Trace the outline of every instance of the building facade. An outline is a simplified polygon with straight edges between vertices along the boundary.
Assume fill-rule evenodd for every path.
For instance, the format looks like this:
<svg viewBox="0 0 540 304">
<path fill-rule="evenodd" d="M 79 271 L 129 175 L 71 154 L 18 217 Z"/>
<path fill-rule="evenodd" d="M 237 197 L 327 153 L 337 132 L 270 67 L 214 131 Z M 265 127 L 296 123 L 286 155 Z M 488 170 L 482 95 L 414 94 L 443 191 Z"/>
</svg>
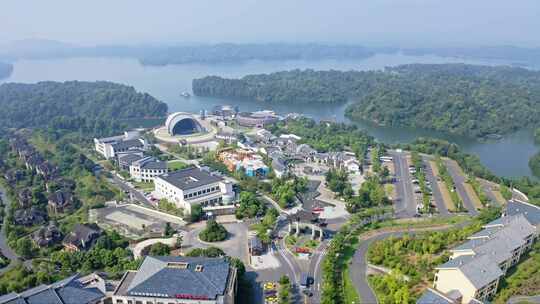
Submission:
<svg viewBox="0 0 540 304">
<path fill-rule="evenodd" d="M 144 139 L 140 138 L 140 133 L 137 131 L 129 131 L 121 135 L 112 137 L 104 138 L 94 138 L 95 151 L 101 155 L 106 159 L 116 158 L 116 153 L 128 151 L 132 149 L 144 149 L 146 145 Z"/>
<path fill-rule="evenodd" d="M 206 212 L 212 212 L 219 213 L 221 209 L 234 209 L 234 194 L 231 182 L 221 177 L 213 175 L 205 171 L 198 168 L 189 168 L 172 172 L 155 177 L 154 181 L 155 187 L 155 194 L 160 199 L 164 198 L 173 203 L 179 208 L 183 208 L 185 213 L 190 214 L 194 205 L 201 205 Z"/>
<path fill-rule="evenodd" d="M 167 173 L 168 169 L 167 162 L 163 161 L 158 161 L 156 158 L 149 156 L 142 158 L 138 160 L 133 161 L 129 167 L 130 176 L 138 182 L 150 182 L 154 181 L 155 177 Z"/>
</svg>

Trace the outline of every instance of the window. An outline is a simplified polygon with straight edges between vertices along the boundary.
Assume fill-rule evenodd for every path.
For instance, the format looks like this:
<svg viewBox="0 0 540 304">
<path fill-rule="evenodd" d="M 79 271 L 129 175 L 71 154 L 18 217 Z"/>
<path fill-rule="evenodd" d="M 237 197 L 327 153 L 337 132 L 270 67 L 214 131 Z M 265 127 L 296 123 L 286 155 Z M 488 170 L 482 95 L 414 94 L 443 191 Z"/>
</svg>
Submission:
<svg viewBox="0 0 540 304">
<path fill-rule="evenodd" d="M 116 302 L 118 304 L 122 304 L 123 302 L 123 300 L 119 299 L 117 299 Z"/>
</svg>

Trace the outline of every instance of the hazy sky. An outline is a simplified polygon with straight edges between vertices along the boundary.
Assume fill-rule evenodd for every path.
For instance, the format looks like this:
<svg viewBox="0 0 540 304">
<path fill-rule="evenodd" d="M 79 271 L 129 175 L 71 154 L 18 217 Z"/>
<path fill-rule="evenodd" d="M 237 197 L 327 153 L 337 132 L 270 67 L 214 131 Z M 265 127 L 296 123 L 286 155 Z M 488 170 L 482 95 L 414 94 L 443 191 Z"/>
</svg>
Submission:
<svg viewBox="0 0 540 304">
<path fill-rule="evenodd" d="M 91 0 L 84 1 L 68 0 L 2 0 L 0 4 L 0 42 L 31 38 L 51 39 L 81 44 L 122 44 L 200 42 L 328 42 L 412 46 L 453 45 L 509 45 L 540 46 L 540 0 L 269 0 L 265 1 L 243 0 Z"/>
</svg>

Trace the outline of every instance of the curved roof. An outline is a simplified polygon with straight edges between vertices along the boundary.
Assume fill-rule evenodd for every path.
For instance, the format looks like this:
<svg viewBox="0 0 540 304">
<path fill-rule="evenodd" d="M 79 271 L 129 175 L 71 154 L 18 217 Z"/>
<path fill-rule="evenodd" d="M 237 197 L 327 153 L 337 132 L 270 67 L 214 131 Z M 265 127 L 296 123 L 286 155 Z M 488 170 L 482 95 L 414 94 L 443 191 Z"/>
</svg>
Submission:
<svg viewBox="0 0 540 304">
<path fill-rule="evenodd" d="M 174 134 L 173 130 L 177 123 L 181 122 L 185 119 L 187 119 L 193 122 L 197 127 L 197 128 L 202 130 L 202 127 L 195 117 L 192 114 L 184 112 L 176 112 L 169 115 L 165 123 L 165 127 L 166 127 L 169 134 L 174 135 Z"/>
</svg>

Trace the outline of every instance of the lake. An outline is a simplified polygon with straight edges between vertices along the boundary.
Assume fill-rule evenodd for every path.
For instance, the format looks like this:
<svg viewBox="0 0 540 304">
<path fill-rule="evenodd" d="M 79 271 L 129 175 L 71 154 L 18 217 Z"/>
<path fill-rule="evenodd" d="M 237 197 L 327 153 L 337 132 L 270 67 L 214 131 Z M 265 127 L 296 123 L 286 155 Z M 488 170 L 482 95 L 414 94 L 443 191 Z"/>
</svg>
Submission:
<svg viewBox="0 0 540 304">
<path fill-rule="evenodd" d="M 411 63 L 448 63 L 459 62 L 488 65 L 505 64 L 505 62 L 470 60 L 432 56 L 407 56 L 400 54 L 380 54 L 369 58 L 361 60 L 286 61 L 272 62 L 253 61 L 237 64 L 194 64 L 159 66 L 142 66 L 136 59 L 122 58 L 85 58 L 42 60 L 25 60 L 14 63 L 14 74 L 0 82 L 17 82 L 32 83 L 45 80 L 59 81 L 74 80 L 88 81 L 105 80 L 131 85 L 140 91 L 147 92 L 168 104 L 171 112 L 177 111 L 198 112 L 203 109 L 210 110 L 217 104 L 237 104 L 241 110 L 249 111 L 263 109 L 272 109 L 279 113 L 295 112 L 305 114 L 316 119 L 331 119 L 349 122 L 344 116 L 345 105 L 318 106 L 270 105 L 251 101 L 198 97 L 184 98 L 179 95 L 182 91 L 191 92 L 191 79 L 211 75 L 217 75 L 225 77 L 241 77 L 248 74 L 263 73 L 294 69 L 337 70 L 366 70 L 381 69 L 387 66 Z M 515 177 L 531 174 L 527 161 L 539 148 L 534 145 L 532 131 L 525 130 L 509 135 L 498 141 L 482 142 L 469 138 L 457 137 L 449 134 L 420 129 L 385 127 L 376 126 L 367 122 L 354 122 L 378 140 L 387 143 L 408 142 L 419 136 L 442 138 L 457 143 L 466 151 L 480 156 L 483 164 L 500 176 Z"/>
</svg>

